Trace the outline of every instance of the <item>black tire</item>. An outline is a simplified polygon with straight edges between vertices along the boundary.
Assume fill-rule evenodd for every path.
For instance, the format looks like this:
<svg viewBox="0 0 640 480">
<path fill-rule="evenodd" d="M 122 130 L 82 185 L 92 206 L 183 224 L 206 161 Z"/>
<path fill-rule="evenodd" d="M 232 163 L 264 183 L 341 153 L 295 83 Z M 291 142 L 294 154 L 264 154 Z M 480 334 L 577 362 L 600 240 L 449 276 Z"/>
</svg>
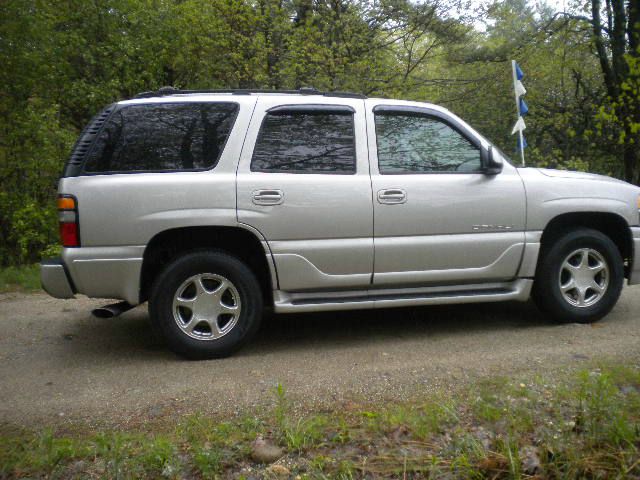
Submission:
<svg viewBox="0 0 640 480">
<path fill-rule="evenodd" d="M 622 289 L 624 278 L 623 260 L 617 247 L 610 238 L 598 231 L 585 228 L 581 228 L 566 233 L 555 241 L 551 246 L 543 251 L 537 269 L 533 289 L 533 298 L 539 309 L 548 314 L 556 321 L 562 323 L 589 323 L 599 320 L 610 312 L 619 298 Z M 588 295 L 597 295 L 596 290 L 590 290 L 583 297 L 596 299 L 593 304 L 580 306 L 573 305 L 565 297 L 561 290 L 561 277 L 562 265 L 567 257 L 580 249 L 589 249 L 598 253 L 606 263 L 608 270 L 606 290 L 597 298 Z M 595 277 L 603 286 L 606 282 L 600 277 Z M 568 295 L 577 295 L 576 290 L 571 290 Z M 565 277 L 568 273 L 566 267 L 562 273 Z M 589 261 L 594 259 L 590 256 Z M 567 280 L 565 285 L 570 284 Z"/>
<path fill-rule="evenodd" d="M 168 265 L 154 281 L 149 302 L 150 318 L 171 350 L 181 356 L 195 360 L 227 357 L 243 346 L 257 331 L 261 321 L 263 306 L 263 300 L 260 286 L 253 272 L 239 259 L 224 252 L 212 250 L 205 250 L 184 254 Z M 174 315 L 174 297 L 189 279 L 202 274 L 210 274 L 228 279 L 234 289 L 231 297 L 239 296 L 240 314 L 232 319 L 235 324 L 219 338 L 193 338 L 180 327 Z M 196 331 L 196 335 L 207 335 L 206 330 L 200 332 Z M 195 288 L 195 283 L 187 288 Z"/>
</svg>

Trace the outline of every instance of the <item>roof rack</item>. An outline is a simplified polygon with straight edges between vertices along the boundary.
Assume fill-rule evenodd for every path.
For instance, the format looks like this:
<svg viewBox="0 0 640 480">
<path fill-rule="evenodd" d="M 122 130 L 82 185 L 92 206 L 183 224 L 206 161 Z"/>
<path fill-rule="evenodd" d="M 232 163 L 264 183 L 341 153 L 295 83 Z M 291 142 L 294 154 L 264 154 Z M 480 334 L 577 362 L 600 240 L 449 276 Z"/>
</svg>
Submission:
<svg viewBox="0 0 640 480">
<path fill-rule="evenodd" d="M 258 89 L 224 89 L 202 90 L 185 90 L 179 89 L 170 86 L 162 87 L 156 91 L 148 91 L 137 94 L 134 99 L 168 96 L 173 95 L 202 94 L 210 94 L 229 93 L 235 95 L 245 95 L 265 93 L 276 94 L 322 95 L 328 97 L 357 98 L 362 99 L 368 98 L 365 95 L 357 93 L 336 91 L 332 92 L 323 92 L 311 87 L 305 87 L 295 90 L 280 90 Z"/>
</svg>

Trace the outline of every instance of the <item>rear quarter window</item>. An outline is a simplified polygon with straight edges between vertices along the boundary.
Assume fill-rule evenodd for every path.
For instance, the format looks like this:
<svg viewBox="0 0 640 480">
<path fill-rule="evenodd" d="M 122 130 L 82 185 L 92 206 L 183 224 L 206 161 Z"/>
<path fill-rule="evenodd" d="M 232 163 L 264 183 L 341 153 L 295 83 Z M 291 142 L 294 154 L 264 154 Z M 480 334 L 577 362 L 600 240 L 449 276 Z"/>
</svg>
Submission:
<svg viewBox="0 0 640 480">
<path fill-rule="evenodd" d="M 238 104 L 230 102 L 216 103 L 176 103 L 131 105 L 120 108 L 113 113 L 105 123 L 85 163 L 84 171 L 88 173 L 129 172 L 184 171 L 204 170 L 213 168 L 218 162 L 237 116 Z"/>
</svg>

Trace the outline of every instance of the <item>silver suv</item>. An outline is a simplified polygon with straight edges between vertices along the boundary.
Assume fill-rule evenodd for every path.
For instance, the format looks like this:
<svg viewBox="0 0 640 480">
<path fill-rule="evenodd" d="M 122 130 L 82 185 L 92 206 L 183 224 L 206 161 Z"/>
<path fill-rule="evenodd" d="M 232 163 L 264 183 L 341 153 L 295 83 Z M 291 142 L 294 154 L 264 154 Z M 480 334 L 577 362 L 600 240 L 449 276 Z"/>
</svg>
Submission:
<svg viewBox="0 0 640 480">
<path fill-rule="evenodd" d="M 60 181 L 58 201 L 63 257 L 42 262 L 41 278 L 44 289 L 55 298 L 72 298 L 77 292 L 88 296 L 123 300 L 94 313 L 111 316 L 148 300 L 150 316 L 172 350 L 191 359 L 229 356 L 257 331 L 265 306 L 281 313 L 514 300 L 525 301 L 532 295 L 541 309 L 559 322 L 591 322 L 609 313 L 619 297 L 626 276 L 629 284 L 640 283 L 639 187 L 594 174 L 515 167 L 487 139 L 445 108 L 430 104 L 309 90 L 282 92 L 246 91 L 182 91 L 166 88 L 111 105 L 90 122 L 80 136 Z"/>
</svg>

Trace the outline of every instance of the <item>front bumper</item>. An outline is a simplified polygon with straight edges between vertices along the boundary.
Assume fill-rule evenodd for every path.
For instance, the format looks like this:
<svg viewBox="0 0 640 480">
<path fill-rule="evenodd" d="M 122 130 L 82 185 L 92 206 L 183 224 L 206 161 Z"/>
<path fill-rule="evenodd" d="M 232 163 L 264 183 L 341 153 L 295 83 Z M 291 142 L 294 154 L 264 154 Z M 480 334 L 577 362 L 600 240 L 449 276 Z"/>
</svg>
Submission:
<svg viewBox="0 0 640 480">
<path fill-rule="evenodd" d="M 44 259 L 40 265 L 40 275 L 42 288 L 50 295 L 56 298 L 60 298 L 65 299 L 74 297 L 75 290 L 63 262 L 60 258 Z"/>
<path fill-rule="evenodd" d="M 631 259 L 630 259 L 628 284 L 631 285 L 640 284 L 640 227 L 631 227 L 632 238 L 633 244 L 633 255 Z"/>
</svg>

